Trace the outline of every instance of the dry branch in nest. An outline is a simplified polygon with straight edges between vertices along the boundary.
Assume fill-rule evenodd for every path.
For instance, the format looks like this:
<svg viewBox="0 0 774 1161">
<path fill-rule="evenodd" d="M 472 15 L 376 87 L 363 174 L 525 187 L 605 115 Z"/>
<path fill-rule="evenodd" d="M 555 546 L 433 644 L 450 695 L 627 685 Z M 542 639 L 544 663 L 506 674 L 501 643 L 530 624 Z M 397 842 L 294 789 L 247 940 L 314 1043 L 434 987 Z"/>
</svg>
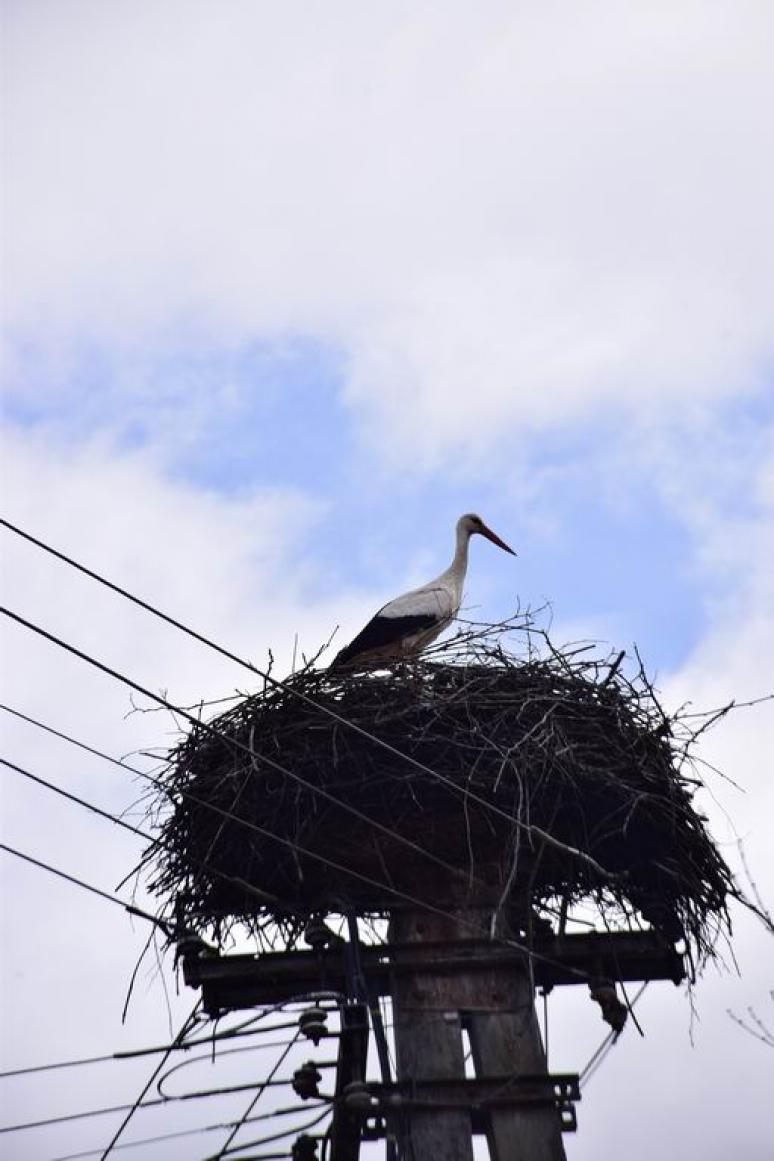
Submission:
<svg viewBox="0 0 774 1161">
<path fill-rule="evenodd" d="M 535 910 L 544 914 L 590 901 L 605 928 L 651 925 L 672 940 L 685 939 L 697 964 L 713 953 L 718 933 L 728 926 L 727 901 L 739 892 L 692 799 L 700 780 L 691 759 L 692 742 L 707 720 L 666 714 L 642 669 L 626 677 L 621 657 L 591 660 L 584 649 L 557 651 L 523 619 L 503 625 L 472 627 L 409 664 L 368 674 L 306 669 L 281 688 L 269 686 L 189 732 L 169 755 L 162 792 L 155 803 L 162 845 L 145 853 L 152 889 L 194 929 L 222 938 L 235 923 L 259 933 L 272 925 L 291 938 L 310 914 L 354 908 L 361 915 L 384 915 L 410 898 L 437 907 L 467 905 Z M 512 652 L 508 643 L 518 633 L 527 644 L 524 657 Z"/>
</svg>

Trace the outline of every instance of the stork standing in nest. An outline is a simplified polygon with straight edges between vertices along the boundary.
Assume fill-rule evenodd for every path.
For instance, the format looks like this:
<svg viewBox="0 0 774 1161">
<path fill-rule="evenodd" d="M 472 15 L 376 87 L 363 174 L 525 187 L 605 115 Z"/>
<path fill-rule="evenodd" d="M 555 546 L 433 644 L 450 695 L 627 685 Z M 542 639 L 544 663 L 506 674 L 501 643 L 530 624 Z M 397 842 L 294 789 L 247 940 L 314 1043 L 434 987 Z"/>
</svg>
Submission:
<svg viewBox="0 0 774 1161">
<path fill-rule="evenodd" d="M 475 513 L 461 516 L 456 525 L 456 550 L 450 566 L 434 580 L 391 601 L 381 608 L 362 630 L 333 660 L 331 668 L 349 668 L 370 667 L 376 664 L 403 659 L 417 654 L 439 636 L 455 617 L 460 607 L 468 561 L 468 547 L 471 536 L 481 534 L 506 552 L 516 555 Z"/>
</svg>

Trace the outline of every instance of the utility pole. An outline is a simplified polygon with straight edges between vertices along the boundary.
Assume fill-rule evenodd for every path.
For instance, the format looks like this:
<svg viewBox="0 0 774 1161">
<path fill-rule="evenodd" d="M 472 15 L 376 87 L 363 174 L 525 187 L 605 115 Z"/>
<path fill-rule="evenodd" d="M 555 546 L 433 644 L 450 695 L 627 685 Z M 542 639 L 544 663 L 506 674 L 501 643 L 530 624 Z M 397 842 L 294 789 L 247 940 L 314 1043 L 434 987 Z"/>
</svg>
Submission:
<svg viewBox="0 0 774 1161">
<path fill-rule="evenodd" d="M 502 1092 L 483 1105 L 482 1119 L 492 1161 L 565 1161 L 560 1118 L 550 1085 L 543 1046 L 534 1006 L 534 989 L 528 963 L 519 968 L 493 966 L 483 971 L 472 959 L 468 969 L 461 967 L 450 973 L 436 947 L 422 957 L 423 943 L 457 945 L 469 931 L 472 923 L 482 924 L 482 910 L 464 910 L 457 922 L 431 913 L 416 911 L 399 912 L 392 920 L 390 938 L 397 943 L 416 946 L 418 956 L 427 960 L 412 973 L 398 978 L 393 991 L 393 1018 L 399 1081 L 459 1080 L 459 1101 L 462 1106 L 474 1095 L 466 1084 L 463 1031 L 467 1032 L 476 1078 L 485 1084 L 501 1082 Z M 472 1119 L 468 1108 L 431 1108 L 411 1110 L 409 1117 L 412 1144 L 417 1156 L 454 1161 L 472 1161 Z M 531 1094 L 527 1087 L 513 1088 L 528 1077 L 533 1087 Z"/>
<path fill-rule="evenodd" d="M 356 1161 L 362 1139 L 411 1142 L 397 1152 L 401 1161 L 471 1161 L 473 1135 L 487 1137 L 491 1161 L 564 1161 L 561 1133 L 576 1130 L 574 1103 L 580 1097 L 577 1074 L 548 1074 L 534 1006 L 534 988 L 575 985 L 603 978 L 622 981 L 669 980 L 678 985 L 685 977 L 684 959 L 667 940 L 652 931 L 533 936 L 534 960 L 510 943 L 471 937 L 470 932 L 481 926 L 481 910 L 451 912 L 449 919 L 430 910 L 393 910 L 388 942 L 360 947 L 360 969 L 370 1002 L 381 995 L 392 998 L 398 1077 L 393 1083 L 366 1077 L 367 1007 L 352 972 L 352 944 L 338 938 L 309 950 L 218 956 L 199 940 L 180 948 L 186 984 L 201 990 L 203 1010 L 214 1019 L 229 1011 L 282 1002 L 323 987 L 351 997 L 342 1017 L 331 1161 Z M 466 1076 L 463 1032 L 467 1035 L 476 1076 Z"/>
</svg>

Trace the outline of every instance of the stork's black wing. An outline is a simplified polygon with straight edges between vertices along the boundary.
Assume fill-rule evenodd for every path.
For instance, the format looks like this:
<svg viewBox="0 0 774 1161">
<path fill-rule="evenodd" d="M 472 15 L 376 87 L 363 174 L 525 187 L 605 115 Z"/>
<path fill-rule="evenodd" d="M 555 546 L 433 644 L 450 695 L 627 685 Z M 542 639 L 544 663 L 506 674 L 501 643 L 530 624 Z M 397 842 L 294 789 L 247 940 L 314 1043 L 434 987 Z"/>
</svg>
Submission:
<svg viewBox="0 0 774 1161">
<path fill-rule="evenodd" d="M 359 655 L 397 643 L 403 639 L 438 624 L 438 617 L 430 613 L 400 616 L 387 616 L 377 613 L 348 645 L 338 653 L 331 664 L 331 668 L 339 667 L 350 662 Z"/>
</svg>

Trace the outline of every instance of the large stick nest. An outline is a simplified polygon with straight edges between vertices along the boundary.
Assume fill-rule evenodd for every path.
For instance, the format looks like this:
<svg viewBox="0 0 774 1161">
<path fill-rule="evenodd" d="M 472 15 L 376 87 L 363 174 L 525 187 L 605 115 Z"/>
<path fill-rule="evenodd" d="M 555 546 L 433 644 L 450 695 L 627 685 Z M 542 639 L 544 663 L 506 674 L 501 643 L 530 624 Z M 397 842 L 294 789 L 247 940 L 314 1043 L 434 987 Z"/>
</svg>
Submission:
<svg viewBox="0 0 774 1161">
<path fill-rule="evenodd" d="M 507 651 L 501 625 L 472 628 L 408 665 L 370 673 L 338 673 L 306 667 L 283 688 L 269 685 L 189 732 L 170 754 L 157 803 L 161 845 L 145 853 L 153 888 L 191 927 L 221 936 L 239 922 L 256 932 L 276 924 L 287 932 L 312 913 L 353 909 L 363 915 L 383 915 L 413 899 L 441 908 L 464 905 L 517 909 L 520 923 L 527 904 L 545 915 L 589 903 L 606 927 L 652 925 L 671 940 L 686 939 L 698 963 L 713 951 L 719 930 L 728 926 L 727 901 L 738 890 L 692 799 L 700 782 L 691 758 L 692 743 L 707 719 L 666 713 L 640 666 L 633 676 L 618 659 L 589 660 L 585 649 L 557 650 L 527 628 L 525 657 Z M 520 621 L 506 629 L 526 631 Z"/>
</svg>

